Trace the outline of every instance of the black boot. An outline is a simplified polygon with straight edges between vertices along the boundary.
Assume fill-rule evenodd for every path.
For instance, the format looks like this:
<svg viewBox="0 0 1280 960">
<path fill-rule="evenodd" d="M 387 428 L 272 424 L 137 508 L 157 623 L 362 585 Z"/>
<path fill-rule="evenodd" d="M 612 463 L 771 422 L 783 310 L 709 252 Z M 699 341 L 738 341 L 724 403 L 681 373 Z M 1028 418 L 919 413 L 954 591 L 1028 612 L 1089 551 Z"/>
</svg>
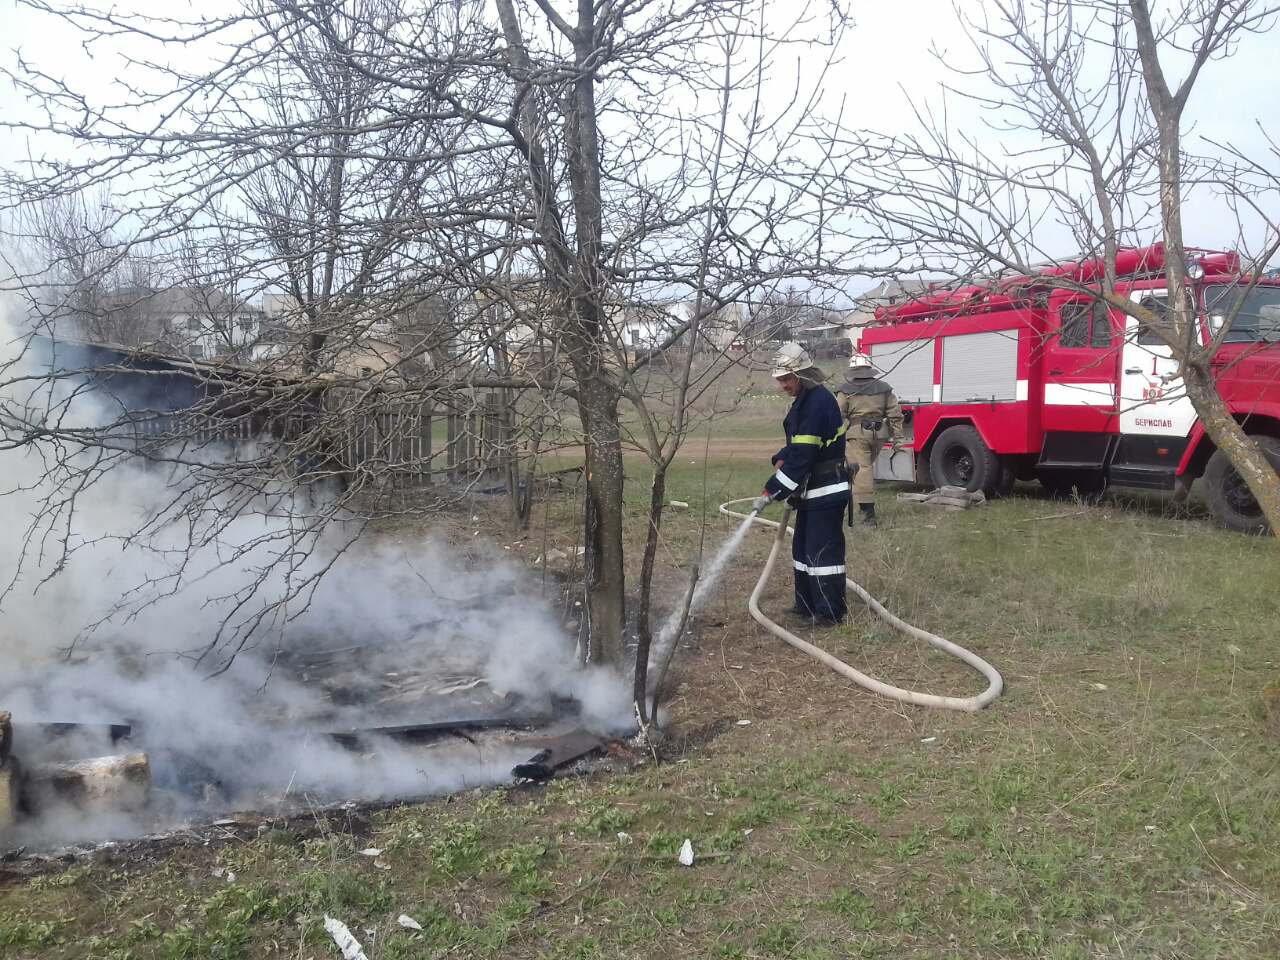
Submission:
<svg viewBox="0 0 1280 960">
<path fill-rule="evenodd" d="M 862 515 L 862 521 L 865 526 L 874 527 L 878 527 L 876 516 L 874 503 L 863 503 L 859 505 L 859 509 Z"/>
</svg>

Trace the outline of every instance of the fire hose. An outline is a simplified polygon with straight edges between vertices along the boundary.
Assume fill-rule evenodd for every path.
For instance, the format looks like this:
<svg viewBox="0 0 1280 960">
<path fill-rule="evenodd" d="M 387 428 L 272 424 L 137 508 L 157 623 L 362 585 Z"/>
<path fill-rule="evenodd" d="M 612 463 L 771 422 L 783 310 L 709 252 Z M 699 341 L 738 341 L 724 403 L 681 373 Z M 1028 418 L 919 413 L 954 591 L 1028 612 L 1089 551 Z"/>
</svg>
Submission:
<svg viewBox="0 0 1280 960">
<path fill-rule="evenodd" d="M 719 508 L 720 513 L 776 528 L 777 532 L 767 559 L 748 601 L 750 616 L 771 633 L 866 689 L 890 699 L 915 705 L 970 712 L 975 712 L 988 705 L 1002 693 L 1003 683 L 1000 673 L 981 657 L 951 641 L 905 622 L 887 609 L 854 580 L 846 578 L 846 586 L 878 617 L 899 632 L 922 641 L 962 661 L 984 676 L 988 682 L 987 688 L 976 696 L 958 697 L 929 694 L 904 689 L 871 677 L 787 630 L 766 616 L 760 609 L 759 600 L 787 534 L 791 509 L 786 507 L 780 521 L 768 520 L 757 513 L 745 514 L 729 509 L 732 505 L 753 502 L 751 497 L 724 502 Z"/>
</svg>

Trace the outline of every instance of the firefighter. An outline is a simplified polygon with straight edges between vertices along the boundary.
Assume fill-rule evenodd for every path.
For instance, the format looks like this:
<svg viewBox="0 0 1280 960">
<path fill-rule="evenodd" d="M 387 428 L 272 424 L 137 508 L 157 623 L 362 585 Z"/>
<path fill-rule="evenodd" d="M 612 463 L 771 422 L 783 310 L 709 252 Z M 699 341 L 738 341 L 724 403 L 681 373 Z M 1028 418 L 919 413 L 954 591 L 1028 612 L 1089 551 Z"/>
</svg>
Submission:
<svg viewBox="0 0 1280 960">
<path fill-rule="evenodd" d="M 825 626 L 843 621 L 845 613 L 845 544 L 842 520 L 849 503 L 849 483 L 845 457 L 845 428 L 835 396 L 820 383 L 825 377 L 799 343 L 785 343 L 773 359 L 772 373 L 782 390 L 794 400 L 783 422 L 786 444 L 773 458 L 774 473 L 768 480 L 756 509 L 773 500 L 785 499 L 797 510 L 792 544 L 795 600 L 793 612 Z"/>
<path fill-rule="evenodd" d="M 890 440 L 896 450 L 904 441 L 904 419 L 900 405 L 889 384 L 875 377 L 875 369 L 869 356 L 856 351 L 849 359 L 848 379 L 838 389 L 841 412 L 847 428 L 847 447 L 853 480 L 853 499 L 857 504 L 865 525 L 877 526 L 874 497 L 874 463 L 886 439 Z"/>
</svg>

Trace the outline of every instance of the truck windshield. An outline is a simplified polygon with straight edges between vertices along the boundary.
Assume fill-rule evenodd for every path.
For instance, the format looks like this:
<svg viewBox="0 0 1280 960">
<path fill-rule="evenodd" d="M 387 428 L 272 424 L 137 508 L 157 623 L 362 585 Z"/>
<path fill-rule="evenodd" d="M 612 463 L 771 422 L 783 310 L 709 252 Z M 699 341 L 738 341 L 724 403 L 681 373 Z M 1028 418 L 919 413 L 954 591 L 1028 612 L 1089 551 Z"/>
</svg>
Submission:
<svg viewBox="0 0 1280 960">
<path fill-rule="evenodd" d="M 1280 341 L 1280 286 L 1257 286 L 1247 291 L 1247 285 L 1208 285 L 1204 292 L 1205 312 L 1208 317 L 1212 333 L 1217 335 L 1243 293 L 1243 300 L 1223 342 Z"/>
</svg>

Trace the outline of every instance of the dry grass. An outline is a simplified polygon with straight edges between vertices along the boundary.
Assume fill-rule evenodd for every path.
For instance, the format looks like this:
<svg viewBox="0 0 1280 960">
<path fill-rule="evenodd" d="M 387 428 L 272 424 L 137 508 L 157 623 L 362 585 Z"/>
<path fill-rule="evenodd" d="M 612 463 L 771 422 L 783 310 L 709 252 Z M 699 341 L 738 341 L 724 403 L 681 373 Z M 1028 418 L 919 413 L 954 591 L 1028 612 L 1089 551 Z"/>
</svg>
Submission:
<svg viewBox="0 0 1280 960">
<path fill-rule="evenodd" d="M 1261 691 L 1275 680 L 1280 557 L 1273 543 L 1224 534 L 1200 518 L 1169 518 L 1158 501 L 1075 509 L 1027 496 L 954 515 L 886 503 L 885 530 L 850 540 L 850 572 L 904 617 L 976 649 L 1005 672 L 1007 694 L 975 717 L 907 709 L 869 696 L 758 630 L 745 616 L 744 598 L 767 549 L 768 535 L 754 536 L 680 653 L 669 708 L 677 723 L 663 763 L 626 774 L 475 794 L 318 827 L 167 851 L 120 854 L 0 887 L 0 956 L 42 958 L 337 957 L 319 926 L 326 911 L 350 923 L 372 960 L 433 957 L 1054 957 L 1271 957 L 1280 949 L 1280 752 L 1262 720 Z M 847 627 L 813 637 L 872 674 L 935 692 L 974 691 L 980 681 L 963 667 L 856 615 Z M 681 465 L 671 494 L 694 508 L 668 515 L 664 550 L 672 561 L 687 562 L 700 536 L 699 509 L 729 495 L 749 495 L 767 467 L 746 459 Z M 571 542 L 571 507 L 556 499 L 547 536 Z M 635 480 L 628 535 L 640 536 L 645 483 Z M 780 572 L 765 599 L 776 610 L 788 602 L 788 578 Z M 687 836 L 700 857 L 691 870 L 676 864 L 676 850 Z M 383 848 L 386 871 L 356 852 L 367 845 Z M 675 564 L 663 572 L 667 596 L 680 593 Z M 395 924 L 402 911 L 422 923 L 421 934 Z M 211 875 L 214 866 L 233 870 L 235 883 Z M 729 528 L 712 520 L 711 545 Z"/>
</svg>

